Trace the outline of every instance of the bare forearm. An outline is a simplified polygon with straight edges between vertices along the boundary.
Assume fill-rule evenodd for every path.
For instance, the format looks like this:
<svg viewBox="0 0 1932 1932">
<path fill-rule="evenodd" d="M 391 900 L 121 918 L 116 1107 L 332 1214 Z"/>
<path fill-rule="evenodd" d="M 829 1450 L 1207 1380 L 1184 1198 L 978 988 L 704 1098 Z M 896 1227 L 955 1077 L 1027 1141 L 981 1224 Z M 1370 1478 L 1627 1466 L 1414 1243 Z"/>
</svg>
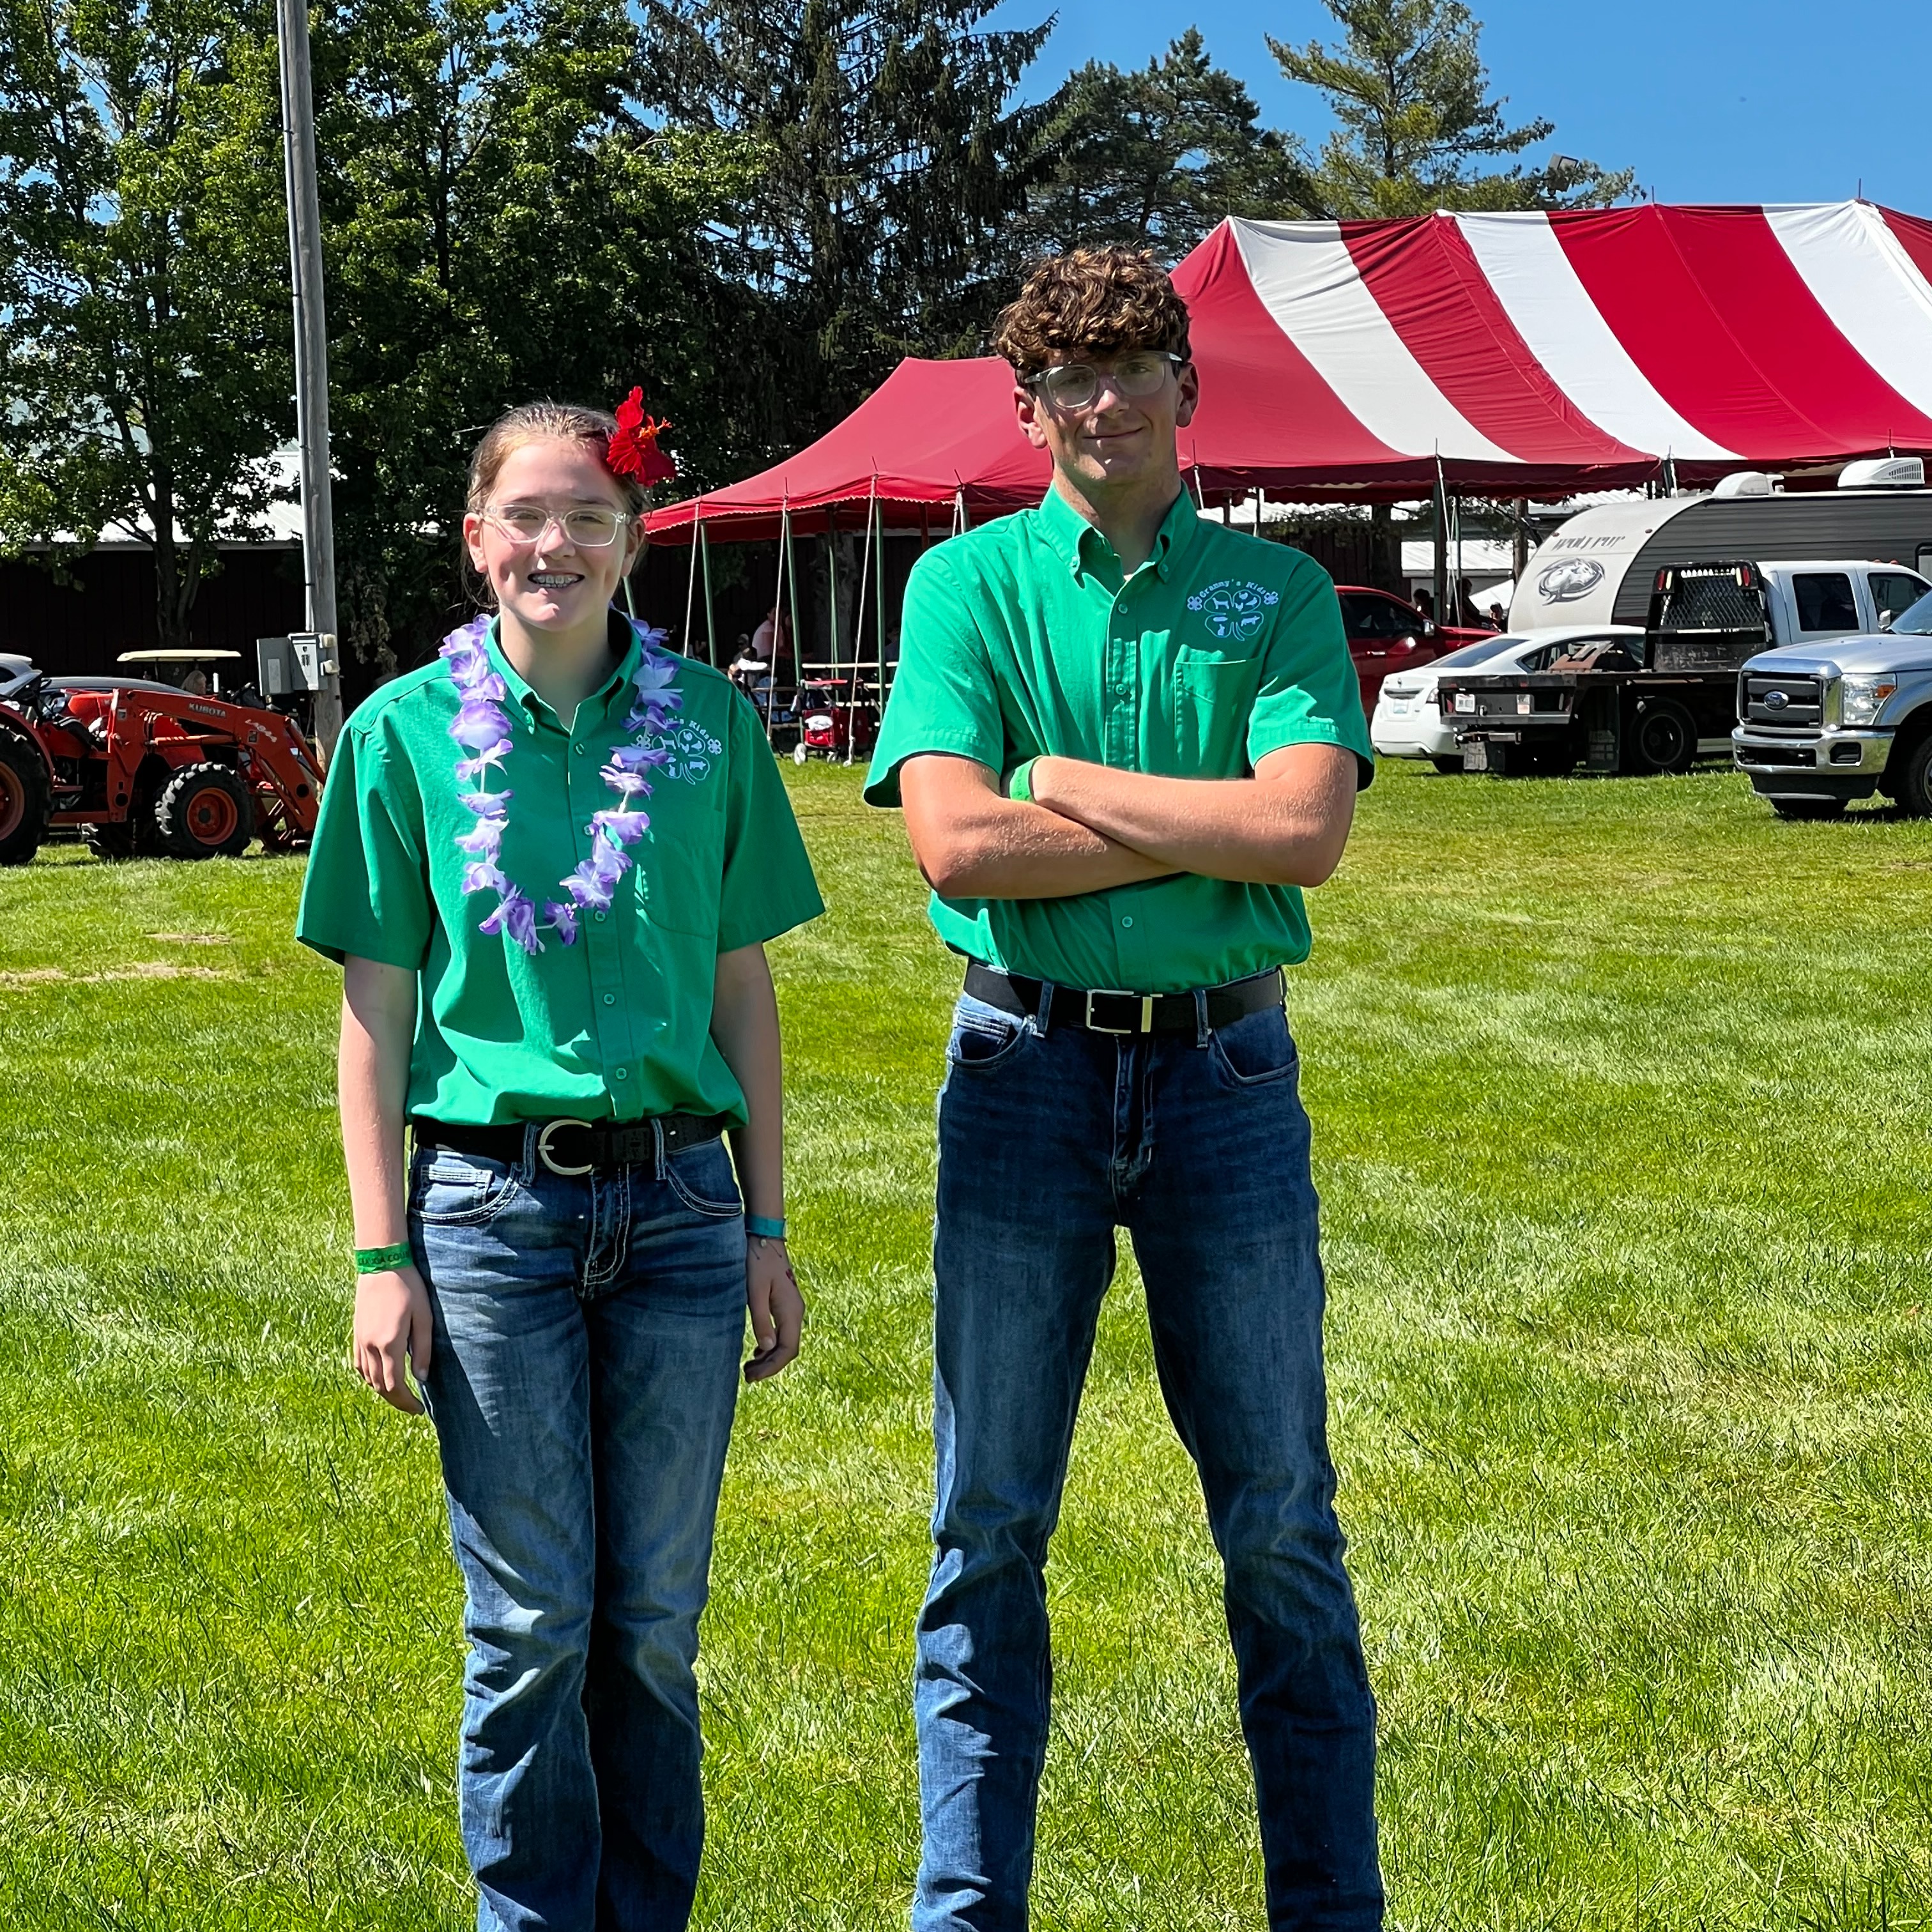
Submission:
<svg viewBox="0 0 1932 1932">
<path fill-rule="evenodd" d="M 748 1214 L 779 1220 L 784 1216 L 782 1057 L 775 992 L 762 946 L 754 946 L 720 956 L 716 966 L 711 1034 L 746 1096 L 748 1124 L 731 1133 L 732 1149 Z"/>
<path fill-rule="evenodd" d="M 1352 753 L 1294 760 L 1250 779 L 1202 780 L 1151 776 L 1058 757 L 1039 759 L 1030 769 L 1034 797 L 1051 811 L 1144 855 L 1160 869 L 1256 884 L 1317 886 L 1328 878 L 1339 861 L 1352 818 L 1354 784 Z M 1325 755 L 1335 747 L 1294 748 Z"/>
<path fill-rule="evenodd" d="M 991 771 L 964 759 L 932 755 L 909 762 L 902 775 L 902 788 L 909 838 L 924 877 L 944 898 L 1012 899 L 1072 896 L 1162 876 L 1177 869 L 1037 803 L 1004 797 Z"/>
<path fill-rule="evenodd" d="M 346 962 L 338 1060 L 339 1108 L 357 1246 L 386 1246 L 406 1240 L 404 1117 L 416 1016 L 416 976 L 398 968 L 354 958 Z"/>
</svg>

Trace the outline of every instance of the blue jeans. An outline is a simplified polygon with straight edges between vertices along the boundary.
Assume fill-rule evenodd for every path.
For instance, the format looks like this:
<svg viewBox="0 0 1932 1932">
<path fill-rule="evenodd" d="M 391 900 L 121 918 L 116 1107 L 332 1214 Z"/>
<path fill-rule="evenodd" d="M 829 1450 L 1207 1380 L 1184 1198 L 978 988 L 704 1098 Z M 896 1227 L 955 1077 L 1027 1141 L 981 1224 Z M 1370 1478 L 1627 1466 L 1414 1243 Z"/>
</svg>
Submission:
<svg viewBox="0 0 1932 1932">
<path fill-rule="evenodd" d="M 1124 1039 L 1022 1020 L 967 998 L 958 1006 L 940 1102 L 935 1314 L 937 1480 L 934 1566 L 918 1628 L 916 1696 L 925 1845 L 911 1922 L 916 1932 L 1020 1932 L 1027 1925 L 1037 1791 L 1047 1741 L 1052 1665 L 1043 1570 L 1100 1304 L 1114 1270 L 1115 1227 L 1128 1229 L 1144 1280 L 1157 1370 L 1170 1416 L 1198 1468 L 1225 1576 L 1225 1602 L 1258 1805 L 1270 1928 L 1375 1928 L 1383 1912 L 1372 1808 L 1375 1715 L 1334 1504 L 1321 1342 L 1324 1296 L 1306 1118 L 1297 1094 L 1298 1056 L 1280 1008 L 1261 1012 L 1190 1035 Z"/>
<path fill-rule="evenodd" d="M 746 1317 L 746 1256 L 740 1202 L 724 1144 L 714 1142 L 638 1166 L 566 1179 L 536 1161 L 533 1127 L 516 1162 L 433 1149 L 418 1153 L 411 1172 L 410 1232 L 434 1309 L 432 1360 L 424 1388 L 438 1436 L 469 1640 L 460 1764 L 460 1822 L 487 1932 L 681 1932 L 690 1918 L 704 1837 L 698 1704 L 693 1672 L 717 1504 L 740 1379 Z"/>
</svg>

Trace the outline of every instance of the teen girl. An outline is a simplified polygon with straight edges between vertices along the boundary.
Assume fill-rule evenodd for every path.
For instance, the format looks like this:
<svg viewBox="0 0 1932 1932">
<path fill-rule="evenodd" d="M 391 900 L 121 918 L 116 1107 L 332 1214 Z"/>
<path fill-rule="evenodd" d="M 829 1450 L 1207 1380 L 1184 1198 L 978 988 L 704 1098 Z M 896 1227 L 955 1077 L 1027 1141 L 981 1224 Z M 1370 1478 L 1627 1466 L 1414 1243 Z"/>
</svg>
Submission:
<svg viewBox="0 0 1932 1932">
<path fill-rule="evenodd" d="M 822 910 L 807 857 L 758 718 L 721 674 L 672 654 L 611 604 L 641 545 L 642 481 L 656 454 L 633 396 L 626 427 L 600 412 L 541 404 L 511 412 L 485 435 L 472 460 L 463 541 L 496 610 L 449 638 L 432 664 L 382 686 L 349 721 L 331 768 L 299 916 L 298 938 L 345 966 L 340 1105 L 357 1244 L 353 1366 L 397 1408 L 430 1413 L 438 1436 L 470 1640 L 460 1767 L 460 1817 L 484 1932 L 656 1932 L 687 1925 L 701 1855 L 700 1740 L 693 1664 L 748 1308 L 756 1345 L 745 1378 L 774 1376 L 797 1353 L 803 1309 L 784 1248 L 779 1024 L 762 944 Z"/>
</svg>

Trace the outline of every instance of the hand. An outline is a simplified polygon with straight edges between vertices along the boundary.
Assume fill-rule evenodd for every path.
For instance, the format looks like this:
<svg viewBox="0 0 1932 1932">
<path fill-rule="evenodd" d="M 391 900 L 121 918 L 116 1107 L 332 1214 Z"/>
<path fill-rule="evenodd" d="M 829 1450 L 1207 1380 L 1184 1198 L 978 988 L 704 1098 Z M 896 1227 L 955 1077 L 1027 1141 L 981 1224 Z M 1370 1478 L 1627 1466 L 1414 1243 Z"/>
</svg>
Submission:
<svg viewBox="0 0 1932 1932">
<path fill-rule="evenodd" d="M 783 1241 L 752 1235 L 747 1241 L 747 1299 L 757 1347 L 742 1370 L 747 1382 L 757 1382 L 775 1376 L 795 1358 L 800 1352 L 805 1306 Z"/>
<path fill-rule="evenodd" d="M 389 1404 L 406 1414 L 423 1414 L 424 1406 L 410 1384 L 405 1358 L 418 1382 L 426 1376 L 430 1365 L 432 1341 L 432 1315 L 426 1288 L 417 1269 L 412 1265 L 358 1277 L 355 1302 L 351 1368 Z"/>
</svg>

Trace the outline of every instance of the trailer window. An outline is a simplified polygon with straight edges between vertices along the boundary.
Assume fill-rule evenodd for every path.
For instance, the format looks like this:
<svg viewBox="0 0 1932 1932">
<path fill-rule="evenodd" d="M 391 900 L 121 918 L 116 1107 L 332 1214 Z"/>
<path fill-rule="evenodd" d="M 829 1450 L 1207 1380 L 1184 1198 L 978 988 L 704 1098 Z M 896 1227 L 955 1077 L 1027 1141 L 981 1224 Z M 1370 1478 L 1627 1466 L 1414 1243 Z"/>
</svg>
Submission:
<svg viewBox="0 0 1932 1932">
<path fill-rule="evenodd" d="M 1796 574 L 1792 580 L 1798 612 L 1799 628 L 1802 632 L 1856 632 L 1859 628 L 1856 606 L 1850 577 L 1844 573 Z"/>
<path fill-rule="evenodd" d="M 1928 586 L 1917 577 L 1900 572 L 1874 572 L 1869 580 L 1877 620 L 1881 624 L 1888 616 L 1895 620 L 1926 593 Z"/>
</svg>

